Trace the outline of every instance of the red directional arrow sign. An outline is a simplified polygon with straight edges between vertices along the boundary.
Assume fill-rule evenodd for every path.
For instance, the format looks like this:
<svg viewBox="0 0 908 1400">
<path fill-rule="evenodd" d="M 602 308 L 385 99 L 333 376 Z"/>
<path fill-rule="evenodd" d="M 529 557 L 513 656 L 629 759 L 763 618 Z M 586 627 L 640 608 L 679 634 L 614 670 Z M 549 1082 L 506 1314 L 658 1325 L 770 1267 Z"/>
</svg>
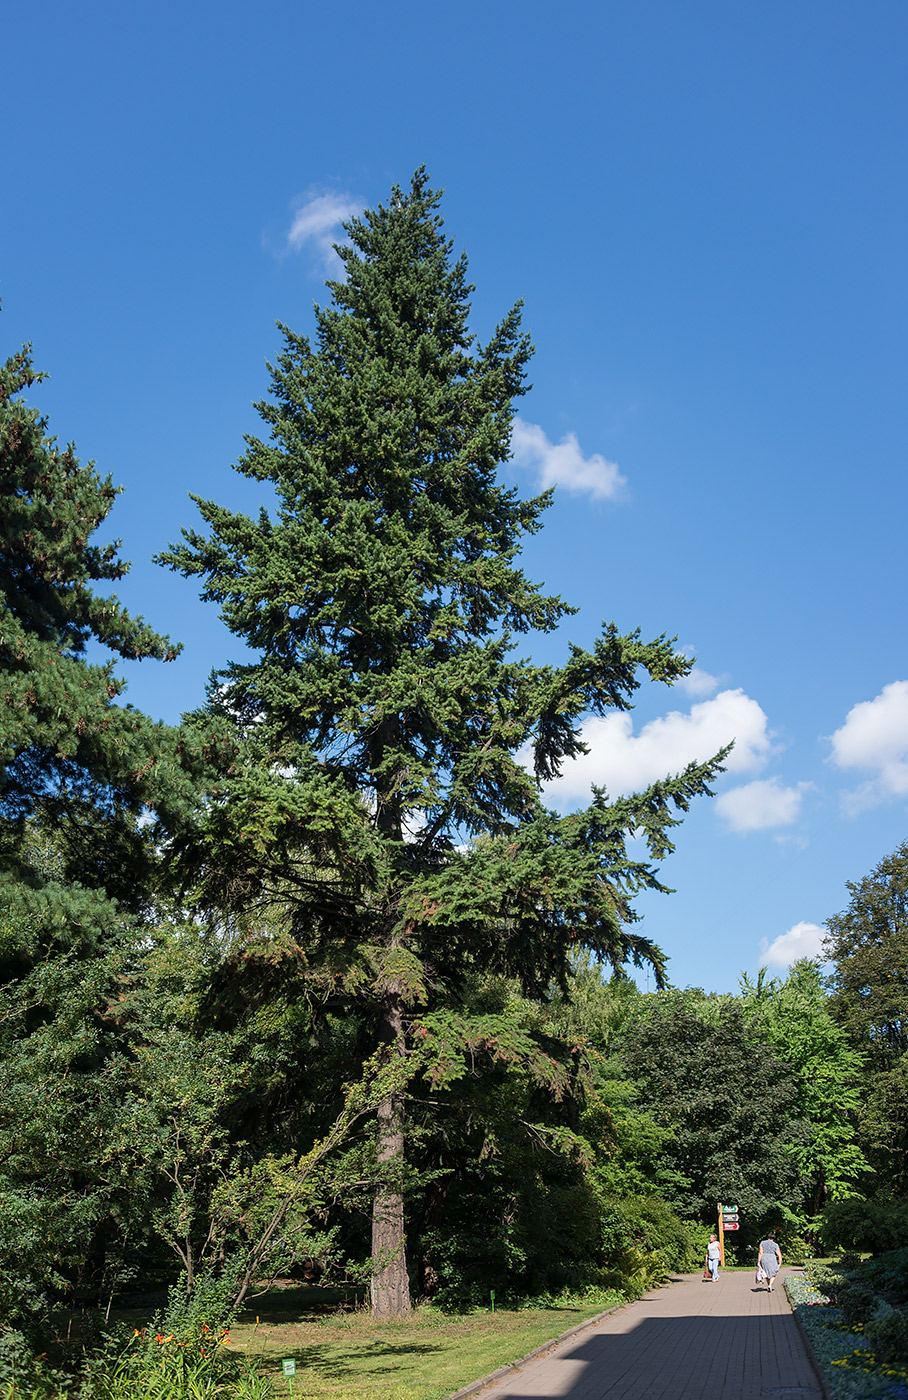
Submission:
<svg viewBox="0 0 908 1400">
<path fill-rule="evenodd" d="M 737 1231 L 739 1228 L 739 1223 L 735 1221 L 733 1222 L 723 1222 L 723 1227 L 724 1231 Z"/>
</svg>

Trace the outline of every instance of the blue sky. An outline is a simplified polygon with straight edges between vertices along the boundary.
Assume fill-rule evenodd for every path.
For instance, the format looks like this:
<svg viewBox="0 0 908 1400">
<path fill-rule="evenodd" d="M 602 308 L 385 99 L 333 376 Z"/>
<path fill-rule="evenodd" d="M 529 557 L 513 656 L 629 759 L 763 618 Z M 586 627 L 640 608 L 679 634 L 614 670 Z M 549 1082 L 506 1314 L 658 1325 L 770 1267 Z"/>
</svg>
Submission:
<svg viewBox="0 0 908 1400">
<path fill-rule="evenodd" d="M 475 328 L 482 336 L 519 296 L 537 351 L 508 477 L 526 491 L 557 484 L 546 528 L 526 548 L 527 571 L 582 609 L 537 655 L 555 658 L 569 636 L 588 644 L 605 618 L 648 635 L 668 632 L 699 658 L 693 687 L 643 689 L 635 712 L 590 730 L 591 753 L 550 794 L 562 807 L 584 800 L 591 780 L 621 791 L 738 739 L 716 801 L 698 803 L 662 876 L 677 893 L 640 901 L 646 932 L 669 953 L 672 980 L 728 991 L 767 954 L 775 972 L 796 952 L 814 952 L 823 920 L 846 904 L 846 889 L 905 838 L 908 797 L 908 670 L 904 634 L 906 282 L 906 6 L 822 1 L 541 5 L 534 0 L 318 5 L 281 2 L 50 3 L 3 7 L 5 168 L 0 203 L 0 329 L 5 355 L 26 339 L 51 379 L 32 395 L 55 433 L 125 488 L 109 523 L 134 567 L 121 592 L 131 607 L 185 643 L 176 663 L 131 667 L 129 700 L 166 720 L 200 703 L 206 675 L 237 648 L 190 584 L 153 566 L 150 556 L 196 520 L 188 491 L 254 509 L 257 489 L 232 472 L 278 344 L 275 319 L 309 330 L 337 213 L 381 200 L 423 161 L 445 193 L 446 227 L 471 260 Z"/>
</svg>

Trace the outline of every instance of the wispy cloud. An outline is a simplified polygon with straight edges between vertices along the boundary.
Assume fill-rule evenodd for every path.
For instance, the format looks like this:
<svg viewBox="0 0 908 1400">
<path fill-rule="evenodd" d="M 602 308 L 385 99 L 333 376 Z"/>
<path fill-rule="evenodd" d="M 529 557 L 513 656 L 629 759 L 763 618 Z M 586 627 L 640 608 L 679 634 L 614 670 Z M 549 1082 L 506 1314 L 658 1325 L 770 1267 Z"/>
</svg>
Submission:
<svg viewBox="0 0 908 1400">
<path fill-rule="evenodd" d="M 556 444 L 551 442 L 543 428 L 517 418 L 513 425 L 511 445 L 514 462 L 518 467 L 535 473 L 542 490 L 558 485 L 571 493 L 588 495 L 596 499 L 617 500 L 623 495 L 626 482 L 617 464 L 609 461 L 599 453 L 584 456 L 575 433 L 569 432 Z"/>
<path fill-rule="evenodd" d="M 831 735 L 831 761 L 842 770 L 862 771 L 868 775 L 866 782 L 845 796 L 845 807 L 853 813 L 891 798 L 908 796 L 908 680 L 889 683 L 874 699 L 856 704 L 849 712 L 843 725 Z"/>
<path fill-rule="evenodd" d="M 341 223 L 363 210 L 365 202 L 347 193 L 337 191 L 323 192 L 311 191 L 297 201 L 291 225 L 286 237 L 286 246 L 289 251 L 298 252 L 308 249 L 314 253 L 326 270 L 336 273 L 340 265 L 333 245 L 341 240 Z"/>
<path fill-rule="evenodd" d="M 777 778 L 757 780 L 725 791 L 716 798 L 715 807 L 718 814 L 734 832 L 743 833 L 794 824 L 800 814 L 803 796 L 809 784 L 803 783 L 790 787 L 783 786 Z"/>
<path fill-rule="evenodd" d="M 647 723 L 635 735 L 632 716 L 624 713 L 592 718 L 582 727 L 582 736 L 590 752 L 566 763 L 562 775 L 546 787 L 547 797 L 562 807 L 588 797 L 592 784 L 606 787 L 611 796 L 635 792 L 668 775 L 677 773 L 691 763 L 705 761 L 734 739 L 736 745 L 726 761 L 727 771 L 734 773 L 759 772 L 774 750 L 766 715 L 758 703 L 739 689 L 722 691 L 713 698 L 693 705 L 688 713 L 676 711 Z"/>
<path fill-rule="evenodd" d="M 806 958 L 823 961 L 825 956 L 823 944 L 827 931 L 824 927 L 810 922 L 802 921 L 794 925 L 785 933 L 777 937 L 771 942 L 762 939 L 759 965 L 787 968 L 800 959 Z"/>
</svg>

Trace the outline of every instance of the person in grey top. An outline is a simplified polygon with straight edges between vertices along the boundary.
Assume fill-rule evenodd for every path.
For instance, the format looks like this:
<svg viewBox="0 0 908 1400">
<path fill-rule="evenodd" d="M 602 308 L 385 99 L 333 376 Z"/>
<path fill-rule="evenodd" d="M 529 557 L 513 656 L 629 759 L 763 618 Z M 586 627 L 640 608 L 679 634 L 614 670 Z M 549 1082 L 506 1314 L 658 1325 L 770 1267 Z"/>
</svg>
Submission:
<svg viewBox="0 0 908 1400">
<path fill-rule="evenodd" d="M 777 1274 L 781 1265 L 781 1252 L 772 1230 L 759 1246 L 758 1259 L 758 1266 L 761 1267 L 767 1279 L 767 1290 L 772 1293 Z"/>
</svg>

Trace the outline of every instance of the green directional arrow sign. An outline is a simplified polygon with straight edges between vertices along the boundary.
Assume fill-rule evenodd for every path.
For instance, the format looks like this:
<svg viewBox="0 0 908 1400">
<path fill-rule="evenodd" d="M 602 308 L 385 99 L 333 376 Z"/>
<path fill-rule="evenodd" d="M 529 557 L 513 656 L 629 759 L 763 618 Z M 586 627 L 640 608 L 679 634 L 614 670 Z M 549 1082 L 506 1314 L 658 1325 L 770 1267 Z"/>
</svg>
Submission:
<svg viewBox="0 0 908 1400">
<path fill-rule="evenodd" d="M 736 1215 L 738 1211 L 737 1205 L 728 1205 L 722 1207 L 723 1215 L 727 1214 Z"/>
</svg>

